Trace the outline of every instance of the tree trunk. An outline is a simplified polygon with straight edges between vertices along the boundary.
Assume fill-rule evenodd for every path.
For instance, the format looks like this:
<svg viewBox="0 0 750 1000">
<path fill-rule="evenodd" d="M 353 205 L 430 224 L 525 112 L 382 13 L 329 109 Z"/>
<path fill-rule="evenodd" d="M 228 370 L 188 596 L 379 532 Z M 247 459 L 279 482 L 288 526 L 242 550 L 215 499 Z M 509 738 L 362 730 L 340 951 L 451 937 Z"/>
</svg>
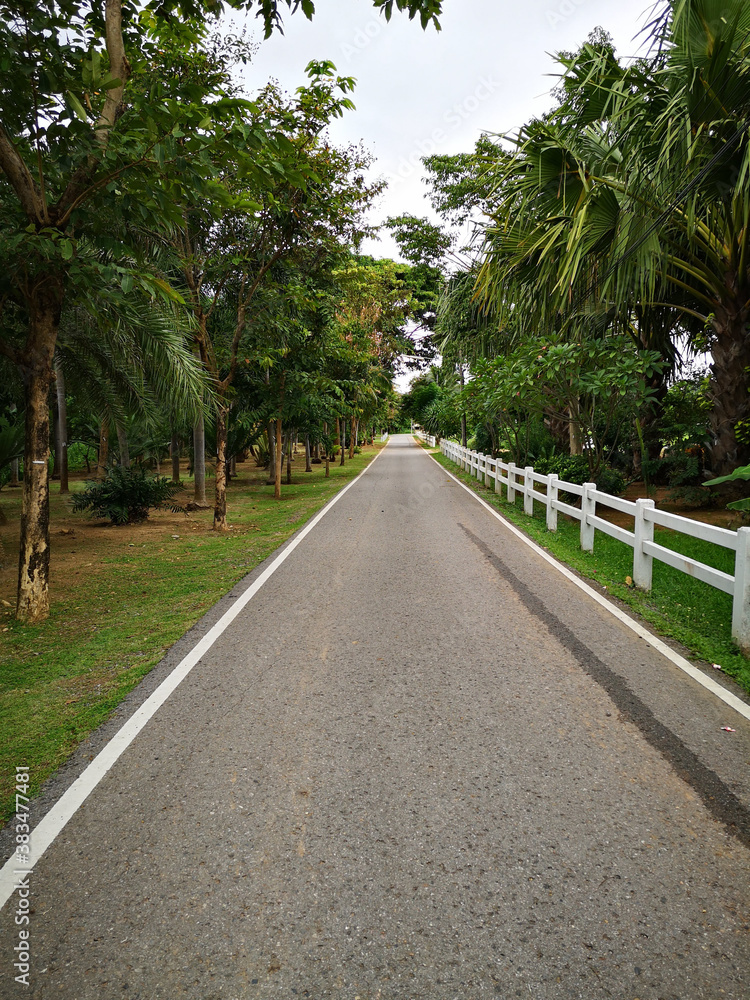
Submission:
<svg viewBox="0 0 750 1000">
<path fill-rule="evenodd" d="M 216 425 L 216 434 L 217 456 L 215 476 L 215 499 L 213 525 L 213 529 L 217 531 L 227 531 L 226 514 L 226 458 L 227 436 L 227 423 L 228 407 L 222 403 L 217 406 Z"/>
<path fill-rule="evenodd" d="M 750 339 L 747 334 L 748 310 L 738 306 L 733 309 L 723 308 L 716 310 L 714 325 L 716 336 L 711 351 L 713 358 L 710 387 L 713 405 L 709 420 L 711 432 L 710 461 L 712 475 L 716 477 L 730 474 L 736 467 L 750 464 L 750 398 L 748 372 L 750 365 Z M 741 429 L 740 440 L 737 433 Z"/>
<path fill-rule="evenodd" d="M 10 477 L 9 486 L 14 487 L 19 487 L 19 458 L 14 458 L 10 464 Z"/>
<path fill-rule="evenodd" d="M 568 409 L 569 418 L 569 441 L 570 455 L 574 456 L 583 455 L 583 450 L 581 436 L 581 430 L 578 418 L 578 405 L 574 401 Z"/>
<path fill-rule="evenodd" d="M 21 522 L 16 617 L 23 622 L 37 623 L 49 615 L 49 484 L 48 467 L 49 445 L 49 394 L 53 370 L 53 362 L 63 296 L 62 282 L 54 277 L 38 284 L 30 304 L 30 323 L 29 334 L 21 365 L 25 400 L 25 434 L 23 500 Z"/>
<path fill-rule="evenodd" d="M 312 472 L 310 438 L 309 434 L 305 434 L 305 472 Z"/>
<path fill-rule="evenodd" d="M 346 442 L 346 421 L 344 417 L 341 417 L 339 421 L 340 432 L 340 466 L 344 466 L 345 462 Z"/>
<path fill-rule="evenodd" d="M 267 482 L 268 485 L 274 485 L 276 481 L 276 434 L 275 425 L 272 420 L 268 425 L 269 457 L 269 476 Z"/>
<path fill-rule="evenodd" d="M 467 449 L 468 446 L 466 413 L 462 411 L 461 418 L 461 432 L 462 446 Z M 465 384 L 463 365 L 459 366 L 460 388 L 463 389 Z"/>
<path fill-rule="evenodd" d="M 173 431 L 171 438 L 170 452 L 172 468 L 172 482 L 176 483 L 180 483 L 180 442 L 177 433 Z"/>
<path fill-rule="evenodd" d="M 202 507 L 207 506 L 206 493 L 205 443 L 205 425 L 204 416 L 200 414 L 193 427 L 193 443 L 194 457 L 193 461 L 194 483 L 194 503 Z"/>
<path fill-rule="evenodd" d="M 292 452 L 294 433 L 290 431 L 287 443 L 287 474 L 286 479 L 287 485 L 290 485 L 292 481 L 292 472 L 291 468 L 292 460 Z"/>
<path fill-rule="evenodd" d="M 550 410 L 544 412 L 544 422 L 548 429 L 557 447 L 562 451 L 567 451 L 569 447 L 569 421 Z"/>
<path fill-rule="evenodd" d="M 109 418 L 105 415 L 100 422 L 100 437 L 97 466 L 96 478 L 103 478 L 106 474 L 106 468 L 108 463 L 109 439 Z"/>
<path fill-rule="evenodd" d="M 350 422 L 349 449 L 349 458 L 350 460 L 354 458 L 355 437 L 356 429 L 356 420 L 354 416 L 352 416 Z"/>
<path fill-rule="evenodd" d="M 53 464 L 51 475 L 51 480 L 59 480 L 60 476 L 60 460 L 61 450 L 60 443 L 59 414 L 56 402 L 52 409 L 52 439 L 54 443 Z"/>
<path fill-rule="evenodd" d="M 49 442 L 49 419 L 48 396 L 51 378 L 51 365 L 46 372 L 35 372 L 25 379 L 25 433 L 23 501 L 16 618 L 27 623 L 39 622 L 47 617 L 49 612 L 49 491 L 48 468 Z"/>
<path fill-rule="evenodd" d="M 127 436 L 125 428 L 119 420 L 115 420 L 115 424 L 118 441 L 119 457 L 120 468 L 129 469 L 131 466 Z"/>
<path fill-rule="evenodd" d="M 283 460 L 283 447 L 282 418 L 278 417 L 276 421 L 276 456 L 274 486 L 274 495 L 275 499 L 281 499 L 281 479 Z"/>
<path fill-rule="evenodd" d="M 64 376 L 60 363 L 58 361 L 55 366 L 57 410 L 58 416 L 58 432 L 60 456 L 60 494 L 69 494 L 67 409 Z"/>
</svg>

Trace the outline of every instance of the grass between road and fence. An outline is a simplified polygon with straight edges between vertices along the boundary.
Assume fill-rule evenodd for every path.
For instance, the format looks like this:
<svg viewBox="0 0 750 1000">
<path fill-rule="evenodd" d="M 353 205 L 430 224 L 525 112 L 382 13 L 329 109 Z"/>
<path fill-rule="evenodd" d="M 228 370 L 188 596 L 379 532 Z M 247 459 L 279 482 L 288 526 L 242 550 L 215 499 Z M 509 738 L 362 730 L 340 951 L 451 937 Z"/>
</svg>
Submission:
<svg viewBox="0 0 750 1000">
<path fill-rule="evenodd" d="M 438 462 L 560 561 L 571 567 L 634 610 L 660 634 L 677 640 L 700 659 L 706 661 L 712 674 L 717 674 L 710 665 L 716 663 L 746 691 L 750 693 L 750 659 L 741 654 L 731 637 L 732 599 L 730 595 L 717 590 L 660 562 L 654 561 L 652 590 L 648 594 L 625 582 L 633 573 L 633 549 L 622 542 L 600 532 L 596 533 L 593 554 L 580 550 L 580 525 L 576 520 L 560 515 L 556 532 L 547 531 L 544 506 L 536 504 L 533 518 L 524 513 L 522 496 L 517 493 L 514 505 L 506 502 L 504 486 L 502 497 L 463 471 L 438 450 L 434 451 L 422 443 Z M 655 531 L 655 542 L 728 573 L 734 571 L 734 552 L 707 542 L 657 527 Z"/>
<path fill-rule="evenodd" d="M 365 449 L 342 467 L 332 463 L 328 480 L 323 465 L 314 465 L 312 473 L 304 473 L 304 452 L 294 462 L 292 485 L 282 484 L 282 501 L 275 501 L 265 473 L 250 461 L 238 467 L 239 475 L 228 488 L 229 533 L 219 534 L 212 530 L 212 510 L 201 510 L 186 515 L 155 511 L 147 522 L 111 527 L 71 511 L 70 498 L 62 496 L 53 482 L 51 494 L 51 613 L 49 619 L 37 626 L 22 625 L 13 618 L 21 490 L 2 490 L 0 504 L 8 523 L 0 527 L 0 664 L 0 812 L 3 823 L 15 811 L 12 791 L 16 766 L 29 768 L 33 793 L 108 716 L 179 638 L 234 585 L 275 550 L 356 475 L 364 469 L 384 445 Z M 192 481 L 186 480 L 185 502 L 191 498 Z M 70 483 L 73 491 L 82 490 L 83 480 Z"/>
</svg>

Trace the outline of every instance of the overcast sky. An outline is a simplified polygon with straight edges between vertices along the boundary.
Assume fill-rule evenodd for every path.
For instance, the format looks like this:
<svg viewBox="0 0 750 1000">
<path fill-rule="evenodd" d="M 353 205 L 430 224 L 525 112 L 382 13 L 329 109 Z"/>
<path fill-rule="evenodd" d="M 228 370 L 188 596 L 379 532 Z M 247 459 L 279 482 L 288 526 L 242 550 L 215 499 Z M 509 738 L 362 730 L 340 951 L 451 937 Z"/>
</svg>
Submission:
<svg viewBox="0 0 750 1000">
<path fill-rule="evenodd" d="M 501 133 L 512 131 L 553 104 L 550 94 L 556 68 L 550 53 L 577 48 L 597 25 L 612 34 L 619 56 L 634 55 L 642 44 L 640 33 L 648 20 L 653 0 L 444 0 L 441 32 L 422 27 L 396 11 L 388 24 L 368 0 L 316 0 L 317 11 L 311 23 L 300 13 L 285 16 L 284 33 L 263 42 L 245 76 L 248 88 L 260 88 L 271 76 L 290 92 L 305 81 L 305 67 L 311 59 L 333 61 L 341 75 L 356 77 L 355 110 L 333 125 L 331 136 L 339 144 L 361 141 L 376 158 L 375 174 L 389 179 L 389 187 L 375 211 L 375 222 L 402 213 L 431 216 L 420 159 L 421 155 L 470 151 L 482 131 Z M 386 234 L 379 245 L 365 248 L 378 256 L 397 256 L 397 249 Z M 263 35 L 253 17 L 247 23 L 259 42 Z"/>
</svg>

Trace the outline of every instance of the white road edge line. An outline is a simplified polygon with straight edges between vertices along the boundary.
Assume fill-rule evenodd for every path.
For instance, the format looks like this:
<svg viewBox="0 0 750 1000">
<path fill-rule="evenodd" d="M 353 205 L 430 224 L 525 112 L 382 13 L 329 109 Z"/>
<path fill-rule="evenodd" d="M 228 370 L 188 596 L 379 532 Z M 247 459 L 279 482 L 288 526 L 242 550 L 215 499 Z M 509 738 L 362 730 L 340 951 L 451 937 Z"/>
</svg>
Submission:
<svg viewBox="0 0 750 1000">
<path fill-rule="evenodd" d="M 85 800 L 162 705 L 249 602 L 294 550 L 338 501 L 345 495 L 374 464 L 385 449 L 384 447 L 361 473 L 336 494 L 313 518 L 234 603 L 136 711 L 52 807 L 31 833 L 29 861 L 28 865 L 20 865 L 14 852 L 0 870 L 0 910 L 16 889 L 19 878 L 31 873 L 36 864 Z"/>
<path fill-rule="evenodd" d="M 745 718 L 750 720 L 750 707 L 736 696 L 724 688 L 632 618 L 597 592 L 583 581 L 571 570 L 559 562 L 485 501 L 477 493 L 446 469 L 430 454 L 425 452 L 435 464 L 473 497 L 507 528 L 580 589 L 697 682 Z"/>
</svg>

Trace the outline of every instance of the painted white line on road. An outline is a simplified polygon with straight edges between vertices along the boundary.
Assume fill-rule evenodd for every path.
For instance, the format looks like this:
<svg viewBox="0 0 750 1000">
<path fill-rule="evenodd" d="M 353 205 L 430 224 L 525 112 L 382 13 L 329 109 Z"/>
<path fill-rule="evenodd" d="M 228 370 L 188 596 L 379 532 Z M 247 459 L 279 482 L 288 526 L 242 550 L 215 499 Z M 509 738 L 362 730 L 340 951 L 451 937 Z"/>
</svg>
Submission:
<svg viewBox="0 0 750 1000">
<path fill-rule="evenodd" d="M 433 456 L 429 456 L 435 464 L 473 497 L 507 528 L 564 576 L 679 668 L 745 718 L 750 720 L 750 706 L 715 681 L 639 623 L 584 582 L 571 570 L 559 562 L 503 516 L 472 489 L 439 463 Z"/>
<path fill-rule="evenodd" d="M 162 705 L 249 602 L 294 550 L 328 512 L 359 480 L 374 464 L 383 448 L 362 472 L 331 499 L 244 592 L 136 711 L 41 820 L 31 833 L 30 864 L 20 865 L 14 853 L 0 871 L 0 910 L 14 892 L 20 877 L 31 872 L 35 865 L 85 800 Z"/>
</svg>

